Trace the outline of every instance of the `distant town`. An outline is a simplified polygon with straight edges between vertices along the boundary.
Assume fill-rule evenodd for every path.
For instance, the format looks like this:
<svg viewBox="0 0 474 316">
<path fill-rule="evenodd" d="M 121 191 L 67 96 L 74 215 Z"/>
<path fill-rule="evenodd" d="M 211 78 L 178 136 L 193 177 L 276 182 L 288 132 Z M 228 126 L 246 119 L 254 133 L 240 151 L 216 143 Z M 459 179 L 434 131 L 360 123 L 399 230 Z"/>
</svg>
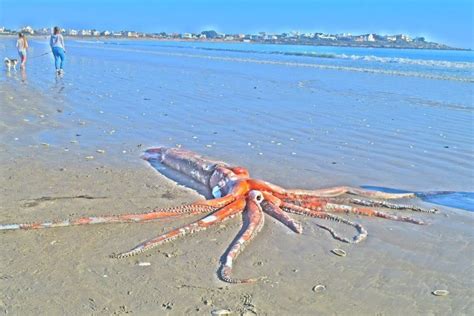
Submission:
<svg viewBox="0 0 474 316">
<path fill-rule="evenodd" d="M 349 33 L 335 34 L 331 34 L 316 32 L 291 32 L 278 34 L 263 32 L 259 32 L 256 34 L 227 34 L 219 33 L 213 30 L 203 31 L 199 33 L 147 33 L 132 31 L 113 31 L 105 30 L 101 31 L 94 29 L 62 29 L 62 33 L 66 36 L 82 38 L 117 38 L 140 39 L 175 40 L 186 41 L 204 41 L 257 43 L 284 44 L 326 46 L 361 47 L 386 48 L 440 49 L 443 50 L 463 50 L 465 49 L 451 47 L 443 44 L 428 41 L 423 37 L 411 37 L 405 34 L 387 35 L 380 35 L 373 33 L 354 35 Z M 0 35 L 14 35 L 21 32 L 31 36 L 46 36 L 51 34 L 51 28 L 46 28 L 34 29 L 28 25 L 17 30 L 9 29 L 5 27 L 0 27 Z"/>
</svg>

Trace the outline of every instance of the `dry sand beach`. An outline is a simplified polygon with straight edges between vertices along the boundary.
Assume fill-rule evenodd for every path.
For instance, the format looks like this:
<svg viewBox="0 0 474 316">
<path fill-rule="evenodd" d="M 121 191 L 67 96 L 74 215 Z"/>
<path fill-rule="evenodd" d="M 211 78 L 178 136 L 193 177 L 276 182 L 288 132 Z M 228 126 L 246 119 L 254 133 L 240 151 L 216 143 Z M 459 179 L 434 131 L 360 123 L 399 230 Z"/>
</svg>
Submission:
<svg viewBox="0 0 474 316">
<path fill-rule="evenodd" d="M 172 242 L 135 257 L 120 260 L 109 258 L 110 254 L 127 250 L 144 240 L 190 221 L 195 218 L 140 224 L 97 225 L 28 231 L 9 231 L 0 233 L 0 313 L 11 315 L 117 315 L 124 314 L 147 315 L 210 315 L 212 311 L 225 309 L 236 315 L 473 315 L 474 213 L 415 200 L 414 203 L 427 208 L 438 207 L 440 214 L 408 214 L 427 221 L 431 225 L 421 226 L 379 219 L 351 216 L 352 220 L 362 223 L 370 233 L 367 240 L 355 246 L 335 241 L 326 231 L 317 228 L 315 219 L 298 217 L 304 228 L 303 234 L 297 235 L 269 217 L 264 228 L 237 260 L 234 271 L 237 277 L 268 276 L 267 280 L 249 285 L 229 285 L 218 280 L 216 273 L 220 258 L 240 228 L 240 219 L 236 218 L 218 226 Z M 102 122 L 81 124 L 79 120 L 64 120 L 65 115 L 73 116 L 77 109 L 62 98 L 51 99 L 18 79 L 0 82 L 0 224 L 18 223 L 94 215 L 136 212 L 177 205 L 201 198 L 196 192 L 165 177 L 140 159 L 140 155 L 151 142 L 132 138 L 128 141 L 103 143 L 82 139 L 89 131 L 100 130 Z M 360 184 L 379 175 L 357 168 L 351 178 L 329 162 L 320 175 L 311 170 L 311 179 L 296 179 L 289 173 L 298 171 L 279 162 L 265 161 L 265 155 L 230 162 L 246 165 L 260 177 L 284 186 L 319 187 L 338 184 Z M 415 189 L 423 181 L 414 170 L 414 181 L 401 172 L 400 177 L 381 183 Z M 447 189 L 470 190 L 469 174 L 446 180 Z M 215 146 L 208 153 L 203 145 L 203 153 L 217 159 L 232 159 L 230 153 Z M 463 157 L 462 153 L 452 161 L 453 172 L 465 169 Z M 345 249 L 347 257 L 338 257 L 330 252 L 335 248 Z M 433 290 L 449 290 L 449 295 L 441 297 L 432 295 Z M 71 127 L 81 128 L 83 136 L 71 137 Z M 330 223 L 347 236 L 352 236 L 352 230 Z M 428 175 L 437 190 L 441 177 Z M 44 135 L 53 133 L 59 135 L 47 142 Z M 314 286 L 325 285 L 325 291 L 314 291 Z M 397 139 L 388 144 L 397 147 Z M 321 152 L 330 152 L 322 146 Z M 354 133 L 364 133 L 361 128 Z M 90 62 L 80 59 L 81 64 Z"/>
</svg>

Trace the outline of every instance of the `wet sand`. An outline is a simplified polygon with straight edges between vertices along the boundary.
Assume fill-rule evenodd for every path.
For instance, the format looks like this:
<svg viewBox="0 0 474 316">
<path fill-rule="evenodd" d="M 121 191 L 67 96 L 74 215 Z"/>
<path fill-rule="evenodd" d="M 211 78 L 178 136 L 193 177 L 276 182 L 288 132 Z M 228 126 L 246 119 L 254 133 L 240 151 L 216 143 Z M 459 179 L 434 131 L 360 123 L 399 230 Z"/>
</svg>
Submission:
<svg viewBox="0 0 474 316">
<path fill-rule="evenodd" d="M 409 214 L 430 222 L 428 227 L 377 219 L 350 217 L 365 226 L 369 233 L 368 239 L 357 246 L 340 243 L 315 225 L 315 219 L 301 218 L 304 228 L 303 235 L 297 235 L 268 217 L 262 231 L 237 260 L 234 271 L 237 277 L 267 276 L 268 280 L 250 285 L 229 285 L 218 280 L 216 273 L 220 258 L 240 228 L 239 218 L 191 236 L 176 240 L 138 256 L 121 260 L 108 258 L 110 254 L 130 249 L 140 242 L 193 219 L 192 218 L 143 224 L 122 224 L 75 227 L 30 231 L 1 232 L 0 283 L 0 313 L 18 315 L 85 315 L 115 314 L 156 315 L 210 314 L 212 310 L 228 309 L 236 315 L 331 315 L 335 314 L 406 315 L 473 315 L 473 213 L 443 207 L 440 215 Z M 41 131 L 55 129 L 60 132 L 63 127 L 54 117 L 67 109 L 67 105 L 44 100 L 30 88 L 26 89 L 20 84 L 2 84 L 0 94 L 1 109 L 0 124 L 0 223 L 14 223 L 77 217 L 87 215 L 116 214 L 149 210 L 155 207 L 165 207 L 193 201 L 200 197 L 196 192 L 177 184 L 161 175 L 138 157 L 144 148 L 128 146 L 125 158 L 110 154 L 123 148 L 114 148 L 98 154 L 95 147 L 72 143 L 67 146 L 41 144 L 38 135 Z M 445 297 L 436 297 L 430 292 L 443 288 L 451 293 Z M 338 257 L 330 252 L 335 248 L 345 249 L 347 257 Z M 330 224 L 350 237 L 354 232 L 336 224 Z M 317 294 L 311 289 L 319 283 L 327 289 Z M 150 266 L 139 266 L 137 262 L 149 262 Z M 426 208 L 432 205 L 415 201 Z M 91 161 L 84 158 L 91 155 L 95 156 Z"/>
</svg>

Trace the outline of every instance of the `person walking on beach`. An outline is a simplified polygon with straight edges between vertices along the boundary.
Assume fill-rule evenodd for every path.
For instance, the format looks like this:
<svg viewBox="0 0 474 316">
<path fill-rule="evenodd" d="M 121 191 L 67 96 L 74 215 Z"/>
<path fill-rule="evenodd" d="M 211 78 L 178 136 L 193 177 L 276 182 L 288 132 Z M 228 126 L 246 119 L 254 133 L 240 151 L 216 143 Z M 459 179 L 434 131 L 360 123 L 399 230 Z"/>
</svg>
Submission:
<svg viewBox="0 0 474 316">
<path fill-rule="evenodd" d="M 16 44 L 16 48 L 17 48 L 21 63 L 20 68 L 23 69 L 25 68 L 26 64 L 27 55 L 28 43 L 26 38 L 24 34 L 23 33 L 19 33 L 18 35 L 19 37 Z"/>
<path fill-rule="evenodd" d="M 53 32 L 53 33 L 50 38 L 50 44 L 55 60 L 55 64 L 56 72 L 59 76 L 60 75 L 64 73 L 63 68 L 65 57 L 66 49 L 65 51 L 64 39 L 62 35 L 61 34 L 61 29 L 57 26 L 55 26 Z"/>
</svg>

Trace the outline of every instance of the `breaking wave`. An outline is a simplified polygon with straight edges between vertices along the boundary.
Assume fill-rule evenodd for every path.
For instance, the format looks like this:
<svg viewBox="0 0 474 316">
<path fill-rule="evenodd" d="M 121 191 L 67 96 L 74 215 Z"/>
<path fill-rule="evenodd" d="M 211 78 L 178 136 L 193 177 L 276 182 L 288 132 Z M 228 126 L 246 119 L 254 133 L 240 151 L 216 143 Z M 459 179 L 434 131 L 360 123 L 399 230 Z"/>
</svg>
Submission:
<svg viewBox="0 0 474 316">
<path fill-rule="evenodd" d="M 302 52 L 270 51 L 247 50 L 233 49 L 227 49 L 203 47 L 192 47 L 195 49 L 203 50 L 222 51 L 243 53 L 270 54 L 276 55 L 295 56 L 334 59 L 338 59 L 373 62 L 397 64 L 420 65 L 420 66 L 435 67 L 462 69 L 470 69 L 474 70 L 474 63 L 469 62 L 434 60 L 417 59 L 393 57 L 382 57 L 371 55 L 351 55 L 341 54 L 323 53 L 311 51 Z"/>
<path fill-rule="evenodd" d="M 131 48 L 119 47 L 104 47 L 101 49 L 116 51 L 139 53 L 143 53 L 156 55 L 182 57 L 203 59 L 223 61 L 262 64 L 279 65 L 293 67 L 302 67 L 322 69 L 333 70 L 339 70 L 357 72 L 381 74 L 410 77 L 416 77 L 428 79 L 468 82 L 473 83 L 474 79 L 472 76 L 467 77 L 455 76 L 447 74 L 406 70 L 401 70 L 385 69 L 355 66 L 350 66 L 320 63 L 308 63 L 292 61 L 278 60 L 262 59 L 251 57 L 247 58 L 241 57 L 219 56 L 213 55 L 204 55 L 191 53 L 171 52 Z M 461 64 L 463 62 L 433 61 L 398 58 L 390 58 L 411 62 L 420 61 L 418 62 L 455 63 Z M 199 49 L 212 50 L 223 50 L 230 51 L 226 49 L 206 48 L 199 47 Z M 342 55 L 333 55 L 336 57 L 322 57 L 325 58 L 343 58 Z M 351 55 L 344 58 L 356 58 Z M 472 68 L 474 63 L 464 62 L 470 64 Z M 360 56 L 364 58 L 368 56 Z M 239 50 L 231 50 L 234 51 L 241 51 Z M 274 52 L 270 52 L 272 55 Z"/>
<path fill-rule="evenodd" d="M 147 46 L 155 46 L 169 48 L 190 49 L 209 51 L 228 52 L 248 54 L 255 54 L 278 55 L 290 56 L 309 57 L 325 59 L 335 59 L 373 62 L 387 64 L 395 64 L 414 65 L 437 68 L 462 69 L 474 71 L 474 62 L 462 61 L 453 61 L 426 59 L 407 58 L 399 57 L 383 57 L 372 55 L 341 54 L 312 51 L 293 51 L 258 49 L 251 49 L 249 44 L 250 49 L 228 48 L 191 45 L 179 45 L 179 43 L 170 45 L 157 42 L 156 44 L 147 43 Z M 124 41 L 120 42 L 105 42 L 103 44 L 123 46 L 127 46 L 131 44 Z"/>
</svg>

